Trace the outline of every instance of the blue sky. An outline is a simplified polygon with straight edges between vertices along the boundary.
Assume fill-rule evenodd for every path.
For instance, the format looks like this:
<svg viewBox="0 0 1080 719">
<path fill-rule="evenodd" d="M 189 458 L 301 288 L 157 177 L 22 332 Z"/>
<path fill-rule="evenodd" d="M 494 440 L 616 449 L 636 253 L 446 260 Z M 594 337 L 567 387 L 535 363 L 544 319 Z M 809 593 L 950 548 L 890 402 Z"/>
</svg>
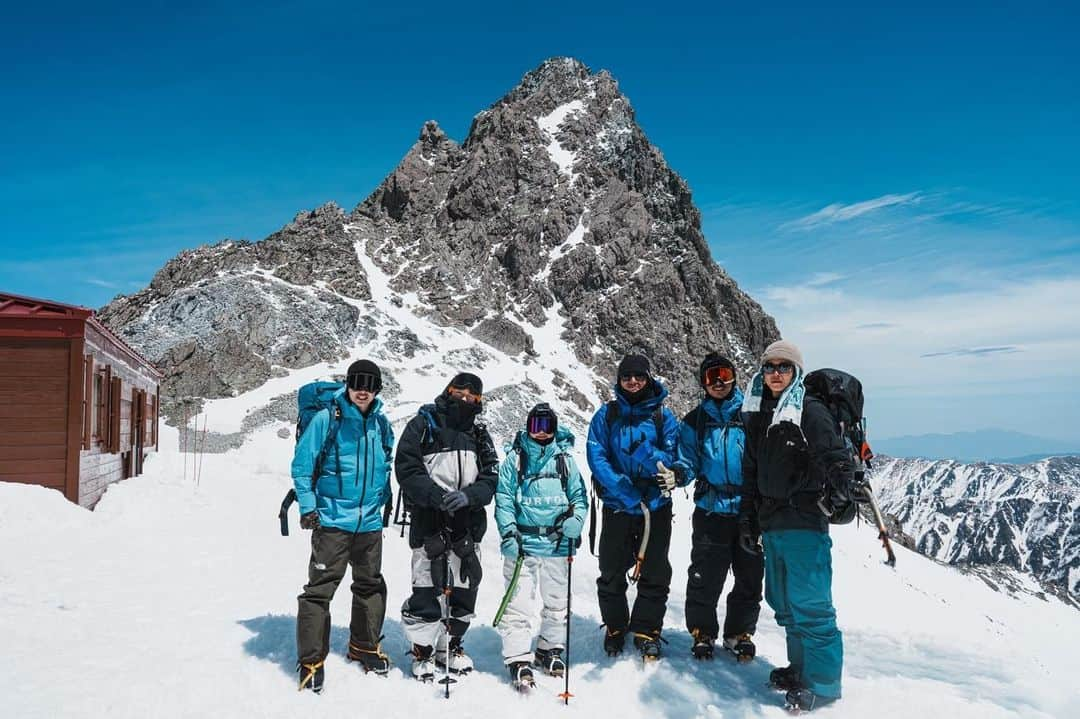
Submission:
<svg viewBox="0 0 1080 719">
<path fill-rule="evenodd" d="M 881 436 L 1000 427 L 1067 439 L 1080 437 L 1080 326 L 1080 63 L 1074 35 L 1080 15 L 1069 3 L 998 3 L 989 9 L 908 2 L 884 9 L 873 4 L 721 3 L 702 8 L 554 2 L 513 11 L 497 4 L 231 3 L 227 4 L 41 3 L 8 11 L 0 35 L 4 111 L 0 115 L 0 289 L 94 306 L 140 288 L 177 251 L 227 237 L 261 239 L 303 210 L 333 199 L 349 209 L 365 197 L 408 150 L 425 120 L 436 119 L 453 138 L 463 141 L 471 119 L 548 56 L 570 55 L 615 74 L 647 134 L 691 187 L 716 259 L 777 318 L 785 335 L 803 344 L 809 363 L 846 366 L 866 379 L 876 429 Z"/>
</svg>

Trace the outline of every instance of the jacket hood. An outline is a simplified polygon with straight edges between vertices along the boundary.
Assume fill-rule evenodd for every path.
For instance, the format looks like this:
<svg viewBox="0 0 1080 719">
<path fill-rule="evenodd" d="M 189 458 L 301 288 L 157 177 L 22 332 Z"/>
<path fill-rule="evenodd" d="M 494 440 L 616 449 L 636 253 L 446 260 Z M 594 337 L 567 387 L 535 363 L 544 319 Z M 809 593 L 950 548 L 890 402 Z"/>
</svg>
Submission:
<svg viewBox="0 0 1080 719">
<path fill-rule="evenodd" d="M 541 445 L 532 439 L 525 430 L 521 430 L 515 435 L 515 439 L 504 446 L 504 452 L 508 455 L 520 446 L 526 454 L 527 460 L 527 467 L 538 471 L 558 452 L 570 452 L 573 448 L 575 439 L 573 433 L 568 429 L 559 424 L 556 431 L 556 435 L 553 441 L 547 445 Z"/>
<path fill-rule="evenodd" d="M 744 398 L 743 394 L 739 388 L 735 387 L 732 392 L 726 399 L 718 401 L 708 396 L 702 401 L 702 406 L 705 412 L 711 417 L 721 423 L 725 424 L 731 421 L 733 417 L 741 411 Z"/>
<path fill-rule="evenodd" d="M 651 415 L 664 401 L 670 393 L 659 379 L 653 378 L 654 396 L 632 404 L 627 400 L 617 382 L 614 385 L 614 395 L 620 406 L 620 416 L 644 416 Z"/>
</svg>

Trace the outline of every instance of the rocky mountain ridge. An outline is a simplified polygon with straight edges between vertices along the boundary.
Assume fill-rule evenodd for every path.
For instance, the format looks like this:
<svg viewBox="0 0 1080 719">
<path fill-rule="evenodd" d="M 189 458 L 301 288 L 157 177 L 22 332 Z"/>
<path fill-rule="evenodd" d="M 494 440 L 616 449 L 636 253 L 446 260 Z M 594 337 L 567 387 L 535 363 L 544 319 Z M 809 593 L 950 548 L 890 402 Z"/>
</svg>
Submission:
<svg viewBox="0 0 1080 719">
<path fill-rule="evenodd" d="M 411 298 L 415 316 L 470 332 L 479 341 L 515 356 L 536 357 L 538 339 L 566 343 L 576 360 L 595 371 L 594 386 L 571 388 L 580 395 L 606 396 L 618 357 L 633 350 L 651 356 L 657 373 L 670 383 L 676 409 L 687 409 L 698 394 L 696 368 L 701 356 L 710 349 L 725 351 L 747 372 L 764 346 L 779 335 L 773 320 L 712 260 L 689 189 L 637 126 L 631 105 L 608 72 L 594 73 L 572 58 L 553 58 L 526 75 L 510 93 L 475 117 L 466 140 L 459 146 L 432 121 L 425 124 L 416 143 L 377 189 L 350 213 L 331 203 L 298 215 L 290 224 L 258 243 L 227 241 L 179 254 L 157 273 L 147 289 L 111 302 L 100 317 L 166 371 L 164 408 L 183 398 L 208 399 L 247 391 L 288 370 L 343 358 L 351 347 L 371 339 L 373 322 L 365 305 L 374 299 L 363 261 L 370 260 L 389 276 L 386 292 Z"/>
</svg>

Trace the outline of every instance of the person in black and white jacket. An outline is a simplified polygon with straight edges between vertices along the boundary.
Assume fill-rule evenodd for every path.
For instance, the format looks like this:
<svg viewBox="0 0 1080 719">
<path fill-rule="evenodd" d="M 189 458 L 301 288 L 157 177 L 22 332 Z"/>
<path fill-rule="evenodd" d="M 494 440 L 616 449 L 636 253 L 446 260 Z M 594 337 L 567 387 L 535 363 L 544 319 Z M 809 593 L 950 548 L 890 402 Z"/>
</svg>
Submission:
<svg viewBox="0 0 1080 719">
<path fill-rule="evenodd" d="M 486 428 L 475 421 L 482 408 L 482 381 L 475 374 L 459 373 L 432 404 L 424 405 L 402 432 L 395 460 L 395 473 L 411 513 L 409 541 L 412 552 L 412 593 L 402 607 L 403 629 L 412 646 L 412 671 L 416 680 L 433 680 L 437 666 L 459 674 L 471 671 L 473 665 L 461 643 L 473 617 L 478 586 L 481 579 L 480 542 L 488 526 L 485 506 L 491 503 L 497 485 L 498 457 Z M 449 637 L 443 622 L 447 600 L 449 604 Z"/>
</svg>

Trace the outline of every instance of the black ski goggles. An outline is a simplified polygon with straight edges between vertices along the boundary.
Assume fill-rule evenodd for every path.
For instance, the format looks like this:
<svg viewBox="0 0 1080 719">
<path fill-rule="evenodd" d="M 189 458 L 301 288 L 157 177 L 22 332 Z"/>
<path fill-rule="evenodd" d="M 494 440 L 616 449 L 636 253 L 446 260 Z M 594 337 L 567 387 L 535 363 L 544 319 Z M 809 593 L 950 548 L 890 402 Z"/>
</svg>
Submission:
<svg viewBox="0 0 1080 719">
<path fill-rule="evenodd" d="M 647 382 L 649 378 L 649 375 L 645 373 L 632 372 L 619 375 L 619 381 L 624 382 L 635 380 L 641 382 Z"/>
<path fill-rule="evenodd" d="M 787 362 L 775 363 L 767 362 L 762 365 L 762 371 L 765 375 L 777 373 L 784 375 L 791 374 L 795 368 L 794 364 Z"/>
<path fill-rule="evenodd" d="M 557 427 L 557 419 L 554 415 L 548 414 L 538 414 L 529 417 L 527 423 L 527 430 L 530 435 L 543 434 L 555 434 Z"/>
<path fill-rule="evenodd" d="M 725 384 L 732 383 L 735 379 L 735 371 L 728 366 L 717 366 L 706 367 L 704 374 L 704 385 Z"/>
<path fill-rule="evenodd" d="M 367 373 L 349 374 L 347 380 L 347 385 L 349 389 L 356 391 L 366 391 L 372 393 L 377 393 L 380 383 L 378 377 L 372 374 Z"/>
</svg>

